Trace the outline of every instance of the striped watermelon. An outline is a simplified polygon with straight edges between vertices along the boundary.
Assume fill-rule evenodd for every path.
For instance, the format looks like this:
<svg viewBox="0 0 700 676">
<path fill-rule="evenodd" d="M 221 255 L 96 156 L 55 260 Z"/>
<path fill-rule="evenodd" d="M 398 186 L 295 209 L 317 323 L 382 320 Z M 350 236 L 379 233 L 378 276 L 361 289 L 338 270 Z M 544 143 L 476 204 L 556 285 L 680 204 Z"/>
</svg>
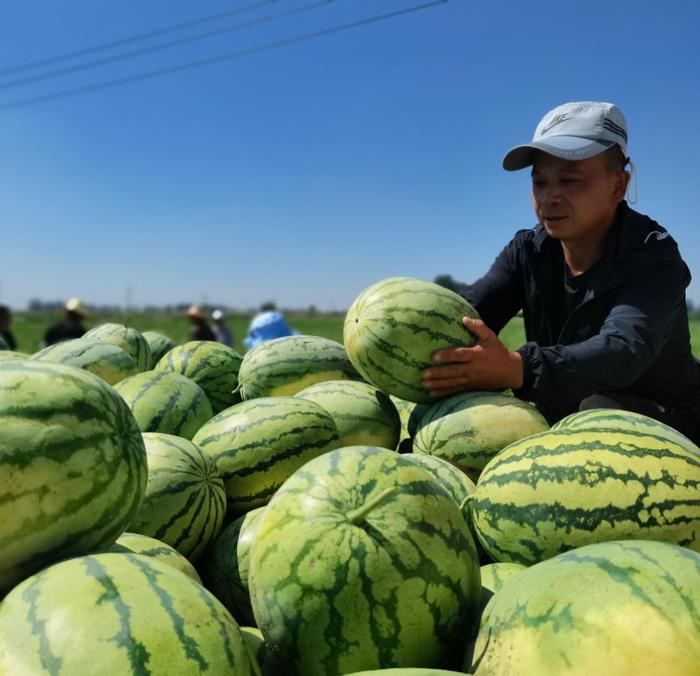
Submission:
<svg viewBox="0 0 700 676">
<path fill-rule="evenodd" d="M 624 432 L 557 430 L 534 435 L 510 446 L 491 461 L 480 476 L 471 508 L 475 529 L 484 547 L 495 560 L 533 564 L 567 550 L 602 541 L 630 539 L 649 539 L 666 541 L 700 551 L 700 458 L 677 444 L 652 435 Z"/>
<path fill-rule="evenodd" d="M 214 341 L 193 341 L 173 348 L 156 365 L 155 370 L 173 371 L 182 374 L 198 384 L 205 392 L 215 414 L 239 402 L 240 396 L 237 391 L 238 387 L 238 374 L 242 358 L 234 349 Z"/>
<path fill-rule="evenodd" d="M 167 352 L 175 347 L 176 343 L 166 335 L 157 331 L 146 331 L 141 334 L 148 344 L 150 353 L 150 360 L 149 369 L 153 369 L 158 362 Z"/>
<path fill-rule="evenodd" d="M 410 453 L 406 453 L 403 457 L 421 467 L 433 475 L 438 482 L 448 493 L 457 505 L 461 505 L 468 496 L 474 494 L 476 487 L 470 478 L 461 470 L 447 461 L 437 456 L 421 455 Z"/>
<path fill-rule="evenodd" d="M 201 584 L 200 578 L 196 570 L 187 558 L 165 543 L 152 537 L 136 533 L 124 532 L 108 550 L 109 552 L 137 554 L 152 557 L 171 566 L 187 575 L 197 582 Z"/>
<path fill-rule="evenodd" d="M 463 650 L 463 640 L 474 617 L 480 593 L 479 572 L 473 541 L 458 507 L 430 474 L 393 451 L 368 447 L 346 447 L 316 458 L 297 471 L 273 497 L 260 521 L 251 550 L 249 582 L 255 616 L 270 651 L 303 676 L 334 676 L 359 670 L 397 666 L 442 666 Z"/>
<path fill-rule="evenodd" d="M 421 371 L 432 365 L 432 355 L 441 349 L 474 345 L 475 339 L 465 328 L 461 321 L 464 316 L 478 318 L 478 314 L 467 301 L 454 292 L 436 284 L 408 277 L 394 277 L 375 283 L 363 291 L 348 310 L 344 325 L 344 345 L 351 362 L 363 377 L 383 391 L 413 402 L 429 402 L 435 400 L 421 385 Z"/>
<path fill-rule="evenodd" d="M 552 430 L 590 430 L 625 431 L 633 433 L 650 434 L 669 440 L 700 456 L 700 448 L 686 437 L 671 427 L 650 417 L 634 412 L 615 409 L 594 409 L 573 413 L 553 425 Z"/>
<path fill-rule="evenodd" d="M 323 381 L 343 379 L 359 379 L 358 375 L 348 359 L 343 346 L 335 341 L 315 336 L 305 336 L 288 336 L 259 343 L 245 354 L 239 373 L 240 393 L 244 400 L 272 396 L 292 396 L 311 385 Z"/>
<path fill-rule="evenodd" d="M 211 547 L 200 560 L 200 569 L 204 585 L 219 599 L 240 624 L 254 624 L 254 619 L 250 599 L 248 581 L 250 546 L 254 539 L 257 526 L 265 508 L 261 507 L 253 510 L 235 520 L 224 529 Z"/>
<path fill-rule="evenodd" d="M 255 656 L 258 665 L 265 665 L 267 657 L 267 651 L 261 631 L 256 627 L 251 627 L 241 626 L 240 629 L 250 654 Z M 263 673 L 279 673 L 281 672 L 267 671 L 263 668 Z"/>
<path fill-rule="evenodd" d="M 527 569 L 525 565 L 514 563 L 494 563 L 481 566 L 481 606 L 482 612 L 495 593 L 499 591 L 507 582 L 516 577 L 523 571 Z"/>
<path fill-rule="evenodd" d="M 470 510 L 464 508 L 465 501 L 475 493 L 476 487 L 467 474 L 449 462 L 439 457 L 421 454 L 408 453 L 402 455 L 408 460 L 416 464 L 432 474 L 453 499 L 463 510 L 463 515 L 469 527 L 475 542 L 479 563 L 489 563 L 491 558 L 483 548 L 477 538 L 472 523 Z"/>
<path fill-rule="evenodd" d="M 390 399 L 394 404 L 398 412 L 401 423 L 400 438 L 397 450 L 402 453 L 412 453 L 412 440 L 421 418 L 424 413 L 430 408 L 430 404 L 419 404 L 402 399 L 390 394 Z"/>
<path fill-rule="evenodd" d="M 337 447 L 339 434 L 336 426 L 329 414 L 315 403 L 292 397 L 267 397 L 248 402 L 243 402 L 220 413 L 202 427 L 193 440 L 215 463 L 225 483 L 228 500 L 228 510 L 231 515 L 243 513 L 266 504 L 275 492 L 294 471 L 310 460 Z"/>
<path fill-rule="evenodd" d="M 213 416 L 213 411 L 204 391 L 195 383 L 181 374 L 168 371 L 145 371 L 121 381 L 114 387 L 129 405 L 142 432 L 158 432 L 177 435 L 189 440 L 203 424 Z"/>
<path fill-rule="evenodd" d="M 15 351 L 13 351 L 9 350 L 0 350 L 0 363 L 4 361 L 17 361 L 31 358 L 31 355 Z"/>
<path fill-rule="evenodd" d="M 389 668 L 369 671 L 355 672 L 346 676 L 464 676 L 464 672 L 459 672 L 428 668 Z"/>
<path fill-rule="evenodd" d="M 47 347 L 33 355 L 33 360 L 61 363 L 83 369 L 101 378 L 109 384 L 113 385 L 130 376 L 135 375 L 138 371 L 136 363 L 131 355 L 115 344 L 97 340 L 81 338 L 60 342 Z"/>
<path fill-rule="evenodd" d="M 542 415 L 532 404 L 507 395 L 494 392 L 469 392 L 456 395 L 436 403 L 422 416 L 414 437 L 413 452 L 437 456 L 452 462 L 476 479 L 486 463 L 507 446 L 530 435 L 546 431 L 550 427 Z"/>
<path fill-rule="evenodd" d="M 395 450 L 399 440 L 400 428 L 400 419 L 396 408 L 387 395 L 367 383 L 347 380 L 337 380 L 318 383 L 302 390 L 296 396 L 319 404 L 331 415 L 340 433 L 338 446 L 365 445 L 372 445 Z"/>
<path fill-rule="evenodd" d="M 143 496 L 147 478 L 146 453 L 141 435 L 129 409 L 111 387 L 95 376 L 70 366 L 34 361 L 0 362 L 0 553 L 0 594 L 37 570 L 59 559 L 110 546 L 125 529 L 133 517 Z"/>
<path fill-rule="evenodd" d="M 192 442 L 177 436 L 157 433 L 145 433 L 144 438 L 148 461 L 148 481 L 143 502 L 129 527 L 131 531 L 155 538 L 171 546 L 194 563 L 217 535 L 222 525 L 226 507 L 226 495 L 223 481 L 219 475 L 213 462 Z"/>
<path fill-rule="evenodd" d="M 92 329 L 85 334 L 83 338 L 93 339 L 112 343 L 120 347 L 134 358 L 138 372 L 147 371 L 150 367 L 151 361 L 150 348 L 148 343 L 141 333 L 134 329 L 115 323 L 106 323 Z"/>
<path fill-rule="evenodd" d="M 115 676 L 125 674 L 229 674 L 233 676 L 258 676 L 260 671 L 248 650 L 238 626 L 221 604 L 199 584 L 171 566 L 146 556 L 123 553 L 104 553 L 70 559 L 52 566 L 26 580 L 7 596 L 0 607 L 0 673 L 18 675 L 76 675 Z"/>
<path fill-rule="evenodd" d="M 474 649 L 467 654 L 468 671 L 478 676 L 490 676 L 498 674 L 550 676 L 582 675 L 688 676 L 700 673 L 700 555 L 685 549 L 664 543 L 647 541 L 627 541 L 596 544 L 571 551 L 522 571 L 501 592 L 497 592 L 486 608 Z"/>
</svg>

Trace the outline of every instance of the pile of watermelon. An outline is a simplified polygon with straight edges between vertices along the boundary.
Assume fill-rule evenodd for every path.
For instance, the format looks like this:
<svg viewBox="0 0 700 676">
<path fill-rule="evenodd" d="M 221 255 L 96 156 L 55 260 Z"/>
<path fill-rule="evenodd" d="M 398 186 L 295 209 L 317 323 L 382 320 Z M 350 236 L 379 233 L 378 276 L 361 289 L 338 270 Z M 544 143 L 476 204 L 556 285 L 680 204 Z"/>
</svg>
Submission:
<svg viewBox="0 0 700 676">
<path fill-rule="evenodd" d="M 37 353 L 0 360 L 0 674 L 213 674 L 295 676 L 475 674 L 481 676 L 587 674 L 678 676 L 700 672 L 700 449 L 672 428 L 638 414 L 609 410 L 576 413 L 550 427 L 534 406 L 505 392 L 468 392 L 437 401 L 422 389 L 420 375 L 438 349 L 475 344 L 460 318 L 478 315 L 460 295 L 413 278 L 391 278 L 364 289 L 346 315 L 343 344 L 315 336 L 290 336 L 259 344 L 244 355 L 210 340 L 175 345 L 168 337 L 111 323 Z"/>
</svg>

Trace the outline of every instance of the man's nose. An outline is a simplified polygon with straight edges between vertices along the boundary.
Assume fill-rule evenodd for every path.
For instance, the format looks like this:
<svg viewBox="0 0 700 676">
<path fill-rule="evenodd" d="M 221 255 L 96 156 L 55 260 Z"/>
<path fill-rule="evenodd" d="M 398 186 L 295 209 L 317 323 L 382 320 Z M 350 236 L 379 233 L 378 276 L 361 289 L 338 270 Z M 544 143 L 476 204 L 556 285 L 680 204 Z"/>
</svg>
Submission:
<svg viewBox="0 0 700 676">
<path fill-rule="evenodd" d="M 542 204 L 552 204 L 560 201 L 561 197 L 561 193 L 557 186 L 548 186 L 540 188 L 537 194 L 538 201 Z"/>
</svg>

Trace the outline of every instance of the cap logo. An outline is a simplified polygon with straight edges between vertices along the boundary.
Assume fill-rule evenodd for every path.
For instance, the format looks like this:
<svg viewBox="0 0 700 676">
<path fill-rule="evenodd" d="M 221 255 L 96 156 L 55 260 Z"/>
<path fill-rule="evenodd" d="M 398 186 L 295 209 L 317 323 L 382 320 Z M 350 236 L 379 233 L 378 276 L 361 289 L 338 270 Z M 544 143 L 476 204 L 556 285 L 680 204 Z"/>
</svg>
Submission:
<svg viewBox="0 0 700 676">
<path fill-rule="evenodd" d="M 544 135 L 550 131 L 551 129 L 568 120 L 571 119 L 571 115 L 568 113 L 560 113 L 554 117 L 552 121 L 541 130 L 541 135 Z"/>
</svg>

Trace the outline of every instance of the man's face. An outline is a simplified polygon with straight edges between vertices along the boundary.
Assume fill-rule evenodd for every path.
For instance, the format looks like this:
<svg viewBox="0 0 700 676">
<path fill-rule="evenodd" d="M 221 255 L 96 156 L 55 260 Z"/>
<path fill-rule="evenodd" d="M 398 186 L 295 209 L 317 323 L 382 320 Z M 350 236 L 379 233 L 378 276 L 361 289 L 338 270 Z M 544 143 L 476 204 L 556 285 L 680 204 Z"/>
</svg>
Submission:
<svg viewBox="0 0 700 676">
<path fill-rule="evenodd" d="M 563 241 L 584 240 L 604 233 L 612 221 L 618 204 L 624 197 L 628 179 L 628 173 L 611 171 L 604 154 L 578 161 L 563 160 L 539 151 L 535 155 L 532 173 L 532 197 L 536 215 L 550 236 Z"/>
</svg>

